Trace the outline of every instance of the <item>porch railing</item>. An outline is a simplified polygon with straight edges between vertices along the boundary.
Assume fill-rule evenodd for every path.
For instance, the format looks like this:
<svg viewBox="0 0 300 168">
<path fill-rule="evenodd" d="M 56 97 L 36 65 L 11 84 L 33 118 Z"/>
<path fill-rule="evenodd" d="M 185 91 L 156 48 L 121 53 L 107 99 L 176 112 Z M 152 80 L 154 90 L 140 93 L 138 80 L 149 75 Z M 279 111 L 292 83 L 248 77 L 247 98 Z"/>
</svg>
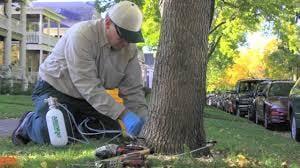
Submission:
<svg viewBox="0 0 300 168">
<path fill-rule="evenodd" d="M 8 26 L 8 20 L 5 16 L 0 14 L 0 27 L 4 29 L 8 29 L 7 24 Z"/>
<path fill-rule="evenodd" d="M 19 21 L 15 19 L 12 18 L 11 21 L 11 30 L 14 32 L 22 34 L 22 28 L 23 24 Z M 0 14 L 0 27 L 7 30 L 8 29 L 10 28 L 7 26 L 9 22 L 9 19 L 3 15 Z"/>
<path fill-rule="evenodd" d="M 43 33 L 42 35 L 41 33 L 41 38 L 39 37 L 39 33 L 37 32 L 27 32 L 27 43 L 36 44 L 45 44 L 51 46 L 55 46 L 56 42 L 57 44 L 58 38 L 54 37 L 51 36 Z"/>
<path fill-rule="evenodd" d="M 22 30 L 23 24 L 19 21 L 15 19 L 12 19 L 11 21 L 11 25 L 12 31 L 22 34 Z"/>
</svg>

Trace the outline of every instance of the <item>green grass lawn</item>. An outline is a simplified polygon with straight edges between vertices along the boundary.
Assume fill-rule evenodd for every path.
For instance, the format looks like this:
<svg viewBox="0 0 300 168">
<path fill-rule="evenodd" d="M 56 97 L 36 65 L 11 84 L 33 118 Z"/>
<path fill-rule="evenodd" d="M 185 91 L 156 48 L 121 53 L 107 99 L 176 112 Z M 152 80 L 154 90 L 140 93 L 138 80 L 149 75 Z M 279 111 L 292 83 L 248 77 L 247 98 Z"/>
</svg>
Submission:
<svg viewBox="0 0 300 168">
<path fill-rule="evenodd" d="M 237 156 L 238 154 L 242 154 L 251 160 L 256 162 L 260 162 L 261 167 L 281 167 L 280 165 L 285 162 L 290 164 L 293 167 L 300 167 L 300 144 L 292 140 L 289 136 L 287 137 L 274 131 L 270 131 L 265 129 L 261 126 L 255 124 L 245 119 L 233 116 L 229 114 L 214 108 L 206 108 L 205 113 L 205 126 L 208 139 L 212 138 L 213 139 L 218 141 L 218 145 L 213 149 L 226 154 L 229 158 Z"/>
<path fill-rule="evenodd" d="M 0 95 L 0 119 L 9 118 L 19 118 L 23 113 L 23 112 L 32 110 L 33 108 L 33 102 L 32 104 L 31 96 L 13 95 Z"/>
<path fill-rule="evenodd" d="M 291 167 L 293 168 L 300 167 L 300 143 L 295 142 L 289 137 L 283 136 L 277 132 L 267 130 L 245 119 L 233 116 L 229 114 L 214 108 L 206 107 L 204 116 L 205 128 L 208 140 L 215 140 L 218 142 L 212 151 L 215 156 L 212 160 L 201 160 L 187 156 L 182 158 L 167 160 L 160 157 L 150 157 L 153 167 L 162 167 L 168 165 L 175 167 L 254 167 Z M 0 156 L 13 155 L 19 157 L 19 163 L 24 167 L 84 167 L 93 166 L 95 161 L 94 152 L 95 148 L 104 144 L 98 141 L 92 141 L 90 145 L 78 144 L 70 145 L 63 148 L 55 148 L 51 146 L 30 144 L 22 147 L 16 147 L 11 143 L 9 138 L 0 138 Z M 0 118 L 12 118 L 19 117 L 23 111 L 33 109 L 30 96 L 0 96 Z"/>
</svg>

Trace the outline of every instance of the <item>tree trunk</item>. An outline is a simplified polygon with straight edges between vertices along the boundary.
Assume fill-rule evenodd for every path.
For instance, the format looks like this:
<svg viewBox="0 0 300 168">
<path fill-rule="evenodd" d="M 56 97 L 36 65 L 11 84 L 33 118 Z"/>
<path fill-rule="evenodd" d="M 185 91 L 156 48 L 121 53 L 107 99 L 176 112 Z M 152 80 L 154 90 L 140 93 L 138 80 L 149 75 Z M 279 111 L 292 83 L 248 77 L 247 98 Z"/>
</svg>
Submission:
<svg viewBox="0 0 300 168">
<path fill-rule="evenodd" d="M 155 152 L 167 154 L 171 154 L 183 152 L 185 144 L 192 150 L 201 147 L 205 145 L 206 137 L 204 129 L 203 116 L 203 111 L 205 103 L 206 81 L 207 54 L 208 50 L 208 40 L 211 5 L 211 0 L 164 0 L 161 33 L 159 46 L 156 60 L 153 84 L 153 91 L 150 100 L 149 113 L 149 119 L 144 128 L 143 135 L 146 139 L 146 143 L 150 146 L 154 148 Z"/>
</svg>

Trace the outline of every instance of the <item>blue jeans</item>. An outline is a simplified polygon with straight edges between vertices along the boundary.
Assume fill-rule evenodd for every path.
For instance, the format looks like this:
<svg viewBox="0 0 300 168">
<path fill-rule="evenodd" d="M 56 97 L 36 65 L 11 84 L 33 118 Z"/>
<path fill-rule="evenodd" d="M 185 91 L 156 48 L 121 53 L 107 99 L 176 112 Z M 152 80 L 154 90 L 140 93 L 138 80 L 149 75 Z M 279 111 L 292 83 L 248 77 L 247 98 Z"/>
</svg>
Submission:
<svg viewBox="0 0 300 168">
<path fill-rule="evenodd" d="M 75 119 L 77 124 L 79 123 L 88 117 L 96 121 L 94 127 L 98 123 L 99 119 L 103 123 L 106 129 L 120 129 L 118 122 L 96 111 L 88 102 L 84 100 L 71 97 L 65 94 L 60 92 L 54 88 L 49 84 L 45 81 L 41 80 L 37 82 L 35 87 L 33 91 L 32 98 L 35 106 L 34 113 L 29 116 L 29 120 L 25 124 L 23 133 L 24 132 L 25 136 L 29 138 L 33 142 L 41 144 L 48 143 L 50 142 L 48 132 L 46 121 L 46 114 L 48 111 L 48 104 L 44 100 L 48 98 L 49 96 L 56 97 L 58 102 L 66 106 L 68 110 L 72 113 Z M 63 113 L 65 120 L 66 127 L 68 135 L 73 137 L 72 132 L 75 133 L 75 137 L 80 137 L 72 122 L 71 124 L 66 112 L 62 107 L 58 107 Z"/>
</svg>

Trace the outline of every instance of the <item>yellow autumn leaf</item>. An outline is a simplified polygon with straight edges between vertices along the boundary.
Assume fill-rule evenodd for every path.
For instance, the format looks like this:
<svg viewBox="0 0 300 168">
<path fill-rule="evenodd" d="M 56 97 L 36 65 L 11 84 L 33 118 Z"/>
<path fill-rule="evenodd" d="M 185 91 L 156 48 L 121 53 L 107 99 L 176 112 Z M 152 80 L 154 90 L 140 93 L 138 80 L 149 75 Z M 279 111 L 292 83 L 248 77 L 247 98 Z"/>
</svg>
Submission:
<svg viewBox="0 0 300 168">
<path fill-rule="evenodd" d="M 239 167 L 247 167 L 247 166 L 249 163 L 248 159 L 243 155 L 241 154 L 240 153 L 237 157 L 238 168 Z"/>
<path fill-rule="evenodd" d="M 234 59 L 234 64 L 226 69 L 224 78 L 223 78 L 226 84 L 233 87 L 239 79 L 256 78 L 264 78 L 266 74 L 265 73 L 266 66 L 265 59 L 265 54 L 259 50 L 257 49 L 245 49 L 247 50 L 240 51 L 240 53 Z"/>
<path fill-rule="evenodd" d="M 286 161 L 285 161 L 281 163 L 281 167 L 286 168 L 288 168 L 288 165 Z"/>
<path fill-rule="evenodd" d="M 47 162 L 46 161 L 42 161 L 44 162 L 40 162 L 42 163 L 40 164 L 42 168 L 47 168 Z"/>
<path fill-rule="evenodd" d="M 230 159 L 227 163 L 229 167 L 236 167 L 235 163 L 231 160 Z"/>
<path fill-rule="evenodd" d="M 228 159 L 224 159 L 228 166 L 229 167 L 236 167 L 235 162 L 230 158 L 226 158 Z"/>
</svg>

